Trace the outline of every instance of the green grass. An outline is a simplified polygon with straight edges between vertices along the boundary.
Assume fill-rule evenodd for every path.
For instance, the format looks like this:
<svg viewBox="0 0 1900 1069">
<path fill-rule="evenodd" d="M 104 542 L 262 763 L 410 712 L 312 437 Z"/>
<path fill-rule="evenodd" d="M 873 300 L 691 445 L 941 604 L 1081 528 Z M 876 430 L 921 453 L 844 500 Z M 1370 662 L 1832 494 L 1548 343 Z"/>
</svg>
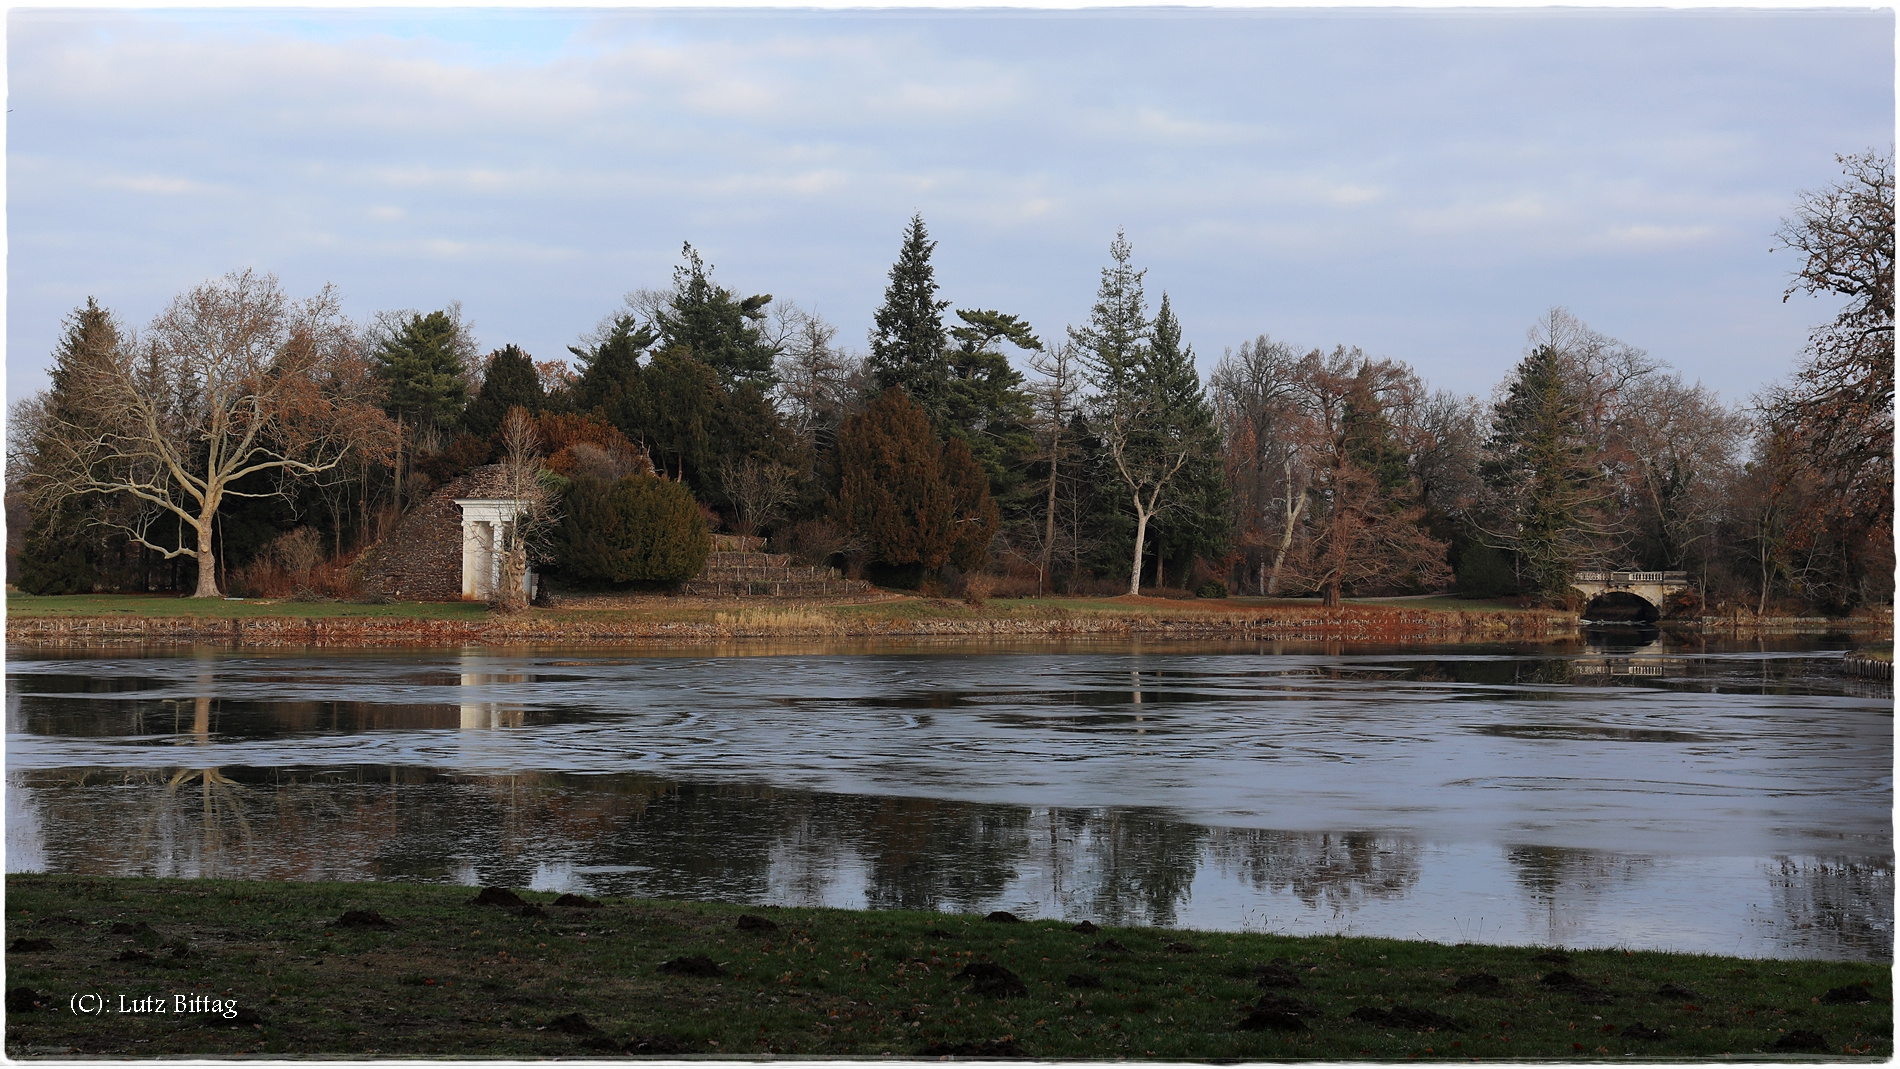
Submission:
<svg viewBox="0 0 1900 1069">
<path fill-rule="evenodd" d="M 663 1033 L 677 1050 L 714 1055 L 915 1056 L 938 1044 L 1001 1043 L 1027 1057 L 1057 1059 L 1678 1059 L 1766 1053 L 1791 1032 L 1819 1032 L 1829 1053 L 1884 1060 L 1891 1052 L 1891 986 L 1887 968 L 1874 964 L 1753 960 L 1643 952 L 1571 951 L 1569 963 L 1536 962 L 1533 949 L 1340 938 L 1108 928 L 1084 935 L 1059 922 L 993 923 L 971 916 L 612 900 L 599 910 L 553 906 L 552 895 L 524 893 L 546 916 L 526 917 L 472 902 L 471 888 L 388 884 L 310 884 L 9 875 L 6 905 L 10 1001 L 28 988 L 48 1005 L 8 1013 L 7 1054 L 153 1058 L 198 1056 L 599 1057 Z M 236 1002 L 239 1019 L 196 1013 L 73 1014 L 78 993 L 117 998 L 205 996 Z M 1309 1004 L 1288 1031 L 1240 1029 L 1252 1003 L 1277 994 Z M 1025 988 L 1017 997 L 986 998 L 958 973 L 969 963 L 993 963 L 1018 974 Z M 1454 1022 L 1436 1030 L 1352 1019 L 1355 1007 L 1428 1009 Z M 660 964 L 699 953 L 720 964 L 723 976 L 669 976 Z M 1539 982 L 1559 969 L 1604 989 L 1599 1002 Z M 1482 971 L 1503 981 L 1493 996 L 1453 992 L 1455 978 Z M 396 924 L 390 931 L 337 926 L 350 909 L 376 910 Z M 1262 988 L 1254 977 L 1276 958 L 1295 987 Z M 1865 989 L 1869 1003 L 1821 1003 L 1831 988 Z M 742 931 L 734 924 L 743 912 L 768 917 L 776 931 Z M 1665 982 L 1696 990 L 1695 999 L 1655 994 Z M 1098 977 L 1101 987 L 1070 987 L 1070 974 Z M 1639 1021 L 1660 1038 L 1624 1036 Z"/>
<path fill-rule="evenodd" d="M 1400 609 L 1477 612 L 1520 612 L 1525 611 L 1523 606 L 1503 601 L 1476 598 L 1468 599 L 1452 596 L 1383 599 L 1344 599 L 1345 605 L 1359 605 L 1371 607 L 1385 606 Z"/>
<path fill-rule="evenodd" d="M 472 602 L 363 604 L 340 602 L 301 602 L 278 599 L 214 600 L 161 595 L 118 595 L 114 594 L 37 596 L 9 591 L 6 598 L 7 613 L 14 617 L 117 617 L 199 616 L 222 619 L 271 617 L 320 618 L 389 618 L 467 620 L 483 619 L 488 613 L 484 605 Z"/>
</svg>

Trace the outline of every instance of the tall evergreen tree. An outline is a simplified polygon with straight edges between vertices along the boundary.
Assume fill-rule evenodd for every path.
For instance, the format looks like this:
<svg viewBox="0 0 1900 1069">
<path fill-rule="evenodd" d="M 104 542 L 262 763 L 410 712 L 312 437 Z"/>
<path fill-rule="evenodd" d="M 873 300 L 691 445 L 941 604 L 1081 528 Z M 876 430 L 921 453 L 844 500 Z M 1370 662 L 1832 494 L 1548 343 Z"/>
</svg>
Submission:
<svg viewBox="0 0 1900 1069">
<path fill-rule="evenodd" d="M 1550 602 L 1569 597 L 1573 572 L 1590 550 L 1598 529 L 1592 513 L 1606 498 L 1599 468 L 1594 462 L 1598 450 L 1586 433 L 1584 403 L 1573 387 L 1562 353 L 1554 344 L 1539 345 L 1517 365 L 1504 397 L 1495 406 L 1492 430 L 1481 471 L 1492 496 L 1493 527 L 1489 541 L 1516 554 L 1520 587 Z"/>
<path fill-rule="evenodd" d="M 946 356 L 948 378 L 944 385 L 945 425 L 939 430 L 947 436 L 963 439 L 987 475 L 994 499 L 1010 502 L 1012 513 L 1028 509 L 1023 487 L 1030 455 L 1036 450 L 1029 428 L 1030 397 L 1023 387 L 1023 375 L 1013 367 L 998 343 L 1005 342 L 1031 354 L 1041 350 L 1041 343 L 1021 318 L 990 310 L 959 310 L 955 313 L 962 323 L 948 331 L 957 344 Z"/>
<path fill-rule="evenodd" d="M 1103 269 L 1098 294 L 1086 326 L 1069 328 L 1070 339 L 1080 352 L 1101 396 L 1123 398 L 1134 395 L 1136 369 L 1145 360 L 1152 327 L 1147 317 L 1143 280 L 1145 272 L 1132 266 L 1132 246 L 1120 230 L 1111 245 L 1111 264 Z"/>
<path fill-rule="evenodd" d="M 99 497 L 78 497 L 61 501 L 56 507 L 35 511 L 24 530 L 21 551 L 9 573 L 9 581 L 31 594 L 89 593 L 102 582 L 108 561 L 106 532 L 98 523 L 102 510 L 124 510 L 126 503 Z M 13 459 L 28 472 L 33 470 L 52 442 L 44 437 L 60 426 L 89 427 L 98 421 L 82 402 L 76 389 L 88 364 L 107 358 L 124 344 L 124 336 L 111 314 L 89 296 L 85 305 L 69 314 L 49 372 L 50 389 L 14 409 L 15 433 L 23 433 L 24 454 Z"/>
<path fill-rule="evenodd" d="M 482 438 L 491 438 L 499 431 L 510 408 L 521 407 L 534 416 L 540 414 L 546 406 L 546 398 L 532 359 L 517 346 L 510 344 L 491 354 L 479 392 L 463 412 L 463 429 Z"/>
<path fill-rule="evenodd" d="M 765 318 L 765 307 L 773 300 L 770 294 L 739 298 L 732 291 L 711 282 L 711 270 L 688 242 L 682 246 L 684 262 L 674 271 L 674 291 L 667 307 L 656 314 L 655 325 L 665 348 L 683 347 L 716 372 L 728 389 L 742 382 L 772 383 L 778 348 L 766 340 L 759 325 Z"/>
<path fill-rule="evenodd" d="M 835 520 L 864 539 L 877 563 L 895 568 L 910 582 L 950 562 L 967 569 L 983 567 L 998 520 L 986 477 L 965 444 L 956 438 L 945 444 L 932 433 L 927 415 L 895 386 L 882 392 L 865 411 L 847 418 L 839 429 L 837 454 L 841 488 L 831 506 Z"/>
<path fill-rule="evenodd" d="M 1150 344 L 1142 352 L 1136 376 L 1154 396 L 1152 407 L 1188 441 L 1198 444 L 1176 476 L 1167 497 L 1171 503 L 1157 518 L 1154 532 L 1157 585 L 1165 585 L 1167 562 L 1184 571 L 1197 556 L 1215 556 L 1225 551 L 1227 529 L 1225 470 L 1218 447 L 1220 438 L 1212 409 L 1205 398 L 1191 346 L 1183 346 L 1181 327 L 1165 290 L 1153 321 Z"/>
<path fill-rule="evenodd" d="M 654 332 L 631 315 L 623 313 L 615 317 L 604 333 L 589 348 L 568 347 L 580 363 L 580 371 L 573 390 L 575 409 L 584 414 L 599 414 L 625 431 L 639 405 L 640 357 L 657 340 Z"/>
<path fill-rule="evenodd" d="M 1111 246 L 1111 264 L 1104 269 L 1088 325 L 1069 329 L 1072 342 L 1081 352 L 1096 392 L 1092 422 L 1102 444 L 1106 466 L 1121 484 L 1134 519 L 1129 594 L 1138 594 L 1149 527 L 1157 517 L 1182 505 L 1183 473 L 1191 462 L 1202 464 L 1218 456 L 1218 442 L 1190 352 L 1181 348 L 1179 328 L 1168 305 L 1160 339 L 1146 313 L 1142 271 L 1132 266 L 1132 247 L 1120 231 Z"/>
<path fill-rule="evenodd" d="M 945 386 L 950 374 L 946 357 L 947 337 L 941 314 L 951 302 L 936 299 L 938 289 L 930 259 L 936 243 L 930 241 L 920 213 L 909 222 L 897 262 L 892 267 L 883 303 L 874 316 L 869 366 L 878 389 L 901 388 L 911 401 L 923 409 L 935 427 L 942 428 L 948 424 L 948 401 Z"/>
<path fill-rule="evenodd" d="M 457 327 L 449 313 L 436 310 L 425 315 L 414 314 L 391 336 L 385 340 L 377 354 L 380 375 L 386 388 L 385 408 L 390 415 L 402 418 L 410 426 L 436 433 L 454 426 L 466 402 L 468 385 L 457 349 Z"/>
</svg>

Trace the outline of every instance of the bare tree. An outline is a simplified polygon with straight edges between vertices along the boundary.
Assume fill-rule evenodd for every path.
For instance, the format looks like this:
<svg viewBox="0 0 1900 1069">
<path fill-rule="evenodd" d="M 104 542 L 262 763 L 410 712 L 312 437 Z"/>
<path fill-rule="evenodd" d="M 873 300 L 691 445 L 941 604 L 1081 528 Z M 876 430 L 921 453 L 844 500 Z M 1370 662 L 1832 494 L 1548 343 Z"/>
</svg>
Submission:
<svg viewBox="0 0 1900 1069">
<path fill-rule="evenodd" d="M 530 563 L 544 557 L 548 533 L 557 520 L 552 510 L 553 494 L 548 484 L 548 474 L 541 451 L 543 443 L 534 419 L 521 406 L 509 410 L 501 430 L 504 454 L 501 464 L 501 493 L 517 502 L 514 522 L 502 525 L 500 583 L 495 595 L 495 607 L 502 612 L 519 612 L 527 603 L 525 580 Z"/>
<path fill-rule="evenodd" d="M 1645 377 L 1632 387 L 1620 426 L 1620 439 L 1630 461 L 1630 489 L 1635 505 L 1652 531 L 1665 568 L 1684 569 L 1689 552 L 1710 535 L 1712 521 L 1724 506 L 1735 472 L 1737 452 L 1749 427 L 1746 417 L 1723 406 L 1717 397 L 1699 384 L 1687 386 L 1677 374 L 1658 374 Z"/>
<path fill-rule="evenodd" d="M 1224 354 L 1210 381 L 1210 391 L 1221 430 L 1227 481 L 1233 495 L 1235 543 L 1253 557 L 1258 591 L 1265 596 L 1276 593 L 1283 564 L 1308 503 L 1308 476 L 1295 442 L 1299 408 L 1297 404 L 1299 355 L 1289 346 L 1263 335 Z"/>
<path fill-rule="evenodd" d="M 356 351 L 357 335 L 340 313 L 334 291 L 327 288 L 306 301 L 291 301 L 273 277 L 246 270 L 197 287 L 175 299 L 152 323 L 142 344 L 128 337 L 118 344 L 88 352 L 70 368 L 69 388 L 90 417 L 46 421 L 30 490 L 39 504 L 48 507 L 84 495 L 127 496 L 149 507 L 133 520 L 101 520 L 166 558 L 193 557 L 199 566 L 195 597 L 217 598 L 214 540 L 218 511 L 227 497 L 266 497 L 286 494 L 289 478 L 314 475 L 336 467 L 353 446 L 350 430 L 374 421 L 360 399 L 340 397 L 328 386 L 328 371 Z M 173 517 L 195 537 L 172 548 L 157 540 L 151 525 L 160 515 Z M 270 489 L 239 489 L 241 482 L 257 475 L 280 477 Z"/>
<path fill-rule="evenodd" d="M 808 314 L 789 304 L 772 312 L 772 342 L 783 349 L 777 363 L 778 395 L 793 429 L 810 449 L 818 450 L 827 447 L 846 411 L 851 396 L 850 382 L 855 360 L 834 345 L 837 329 L 816 314 Z"/>
<path fill-rule="evenodd" d="M 1082 380 L 1080 361 L 1073 344 L 1059 344 L 1054 347 L 1031 351 L 1028 361 L 1030 367 L 1040 378 L 1030 386 L 1034 434 L 1042 456 L 1049 466 L 1045 498 L 1045 522 L 1038 549 L 1038 592 L 1046 592 L 1051 561 L 1057 545 L 1057 497 L 1066 463 L 1076 454 L 1076 445 L 1065 434 L 1078 406 Z"/>
<path fill-rule="evenodd" d="M 781 517 L 784 507 L 796 497 L 800 474 L 788 465 L 749 456 L 737 463 L 722 462 L 719 468 L 721 487 L 735 506 L 738 534 L 752 535 L 762 528 L 768 527 Z"/>
<path fill-rule="evenodd" d="M 1811 330 L 1807 357 L 1789 382 L 1769 391 L 1763 401 L 1775 446 L 1773 460 L 1786 481 L 1810 486 L 1812 505 L 1794 524 L 1792 545 L 1814 548 L 1833 543 L 1843 567 L 1828 583 L 1836 592 L 1828 598 L 1840 608 L 1861 596 L 1847 591 L 1871 586 L 1873 595 L 1890 599 L 1894 471 L 1894 302 L 1895 184 L 1892 150 L 1837 157 L 1844 176 L 1825 190 L 1806 192 L 1776 234 L 1780 246 L 1805 256 L 1783 299 L 1798 291 L 1847 299 L 1835 318 Z"/>
</svg>

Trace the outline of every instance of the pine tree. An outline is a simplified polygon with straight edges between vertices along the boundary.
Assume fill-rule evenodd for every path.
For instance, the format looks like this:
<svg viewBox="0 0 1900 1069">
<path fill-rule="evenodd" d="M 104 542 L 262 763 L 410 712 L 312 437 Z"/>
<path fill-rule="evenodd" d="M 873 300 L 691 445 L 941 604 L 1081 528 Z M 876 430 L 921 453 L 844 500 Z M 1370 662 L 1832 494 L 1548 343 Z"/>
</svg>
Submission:
<svg viewBox="0 0 1900 1069">
<path fill-rule="evenodd" d="M 377 355 L 380 375 L 387 391 L 386 410 L 393 416 L 400 416 L 409 426 L 437 432 L 454 425 L 466 402 L 468 385 L 456 346 L 457 327 L 448 312 L 437 311 L 412 315 L 393 336 L 387 338 Z"/>
<path fill-rule="evenodd" d="M 910 400 L 924 410 L 934 427 L 948 426 L 948 404 L 944 389 L 950 373 L 946 356 L 947 338 L 941 314 L 951 302 L 935 298 L 938 290 L 930 260 L 936 244 L 930 240 L 920 213 L 909 222 L 898 260 L 891 269 L 883 305 L 876 311 L 871 339 L 870 369 L 878 389 L 901 388 Z"/>
<path fill-rule="evenodd" d="M 674 270 L 674 292 L 667 307 L 656 314 L 655 322 L 664 348 L 683 348 L 716 372 L 729 389 L 745 381 L 769 385 L 774 379 L 774 362 L 780 350 L 766 341 L 758 324 L 765 319 L 764 308 L 773 300 L 770 294 L 738 299 L 733 292 L 710 281 L 711 269 L 689 243 L 683 245 L 684 263 Z"/>
<path fill-rule="evenodd" d="M 546 407 L 546 398 L 532 359 L 515 345 L 510 344 L 490 355 L 480 391 L 463 412 L 462 426 L 467 432 L 485 439 L 497 435 L 510 408 L 519 407 L 536 416 Z"/>
<path fill-rule="evenodd" d="M 990 310 L 959 310 L 955 314 L 963 323 L 948 331 L 957 344 L 947 353 L 946 414 L 942 435 L 963 439 L 988 477 L 992 496 L 999 503 L 1008 502 L 1010 515 L 1026 513 L 1032 505 L 1025 483 L 1028 462 L 1036 447 L 1029 429 L 1031 400 L 1023 386 L 1024 376 L 1012 366 L 998 343 L 1005 342 L 1031 355 L 1041 350 L 1041 343 L 1021 318 Z"/>
</svg>

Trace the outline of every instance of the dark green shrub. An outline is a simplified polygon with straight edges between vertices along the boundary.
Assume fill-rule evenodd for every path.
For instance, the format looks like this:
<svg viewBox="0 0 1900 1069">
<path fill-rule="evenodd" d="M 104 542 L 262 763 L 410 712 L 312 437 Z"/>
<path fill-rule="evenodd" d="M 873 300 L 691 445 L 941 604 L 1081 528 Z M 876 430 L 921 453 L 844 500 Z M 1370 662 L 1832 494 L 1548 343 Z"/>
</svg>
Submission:
<svg viewBox="0 0 1900 1069">
<path fill-rule="evenodd" d="M 683 484 L 651 475 L 630 475 L 615 483 L 584 477 L 572 480 L 564 497 L 562 522 L 554 538 L 557 563 L 564 577 L 583 582 L 618 583 L 641 581 L 675 584 L 700 574 L 711 548 L 711 538 L 694 498 Z"/>
<path fill-rule="evenodd" d="M 1225 583 L 1219 580 L 1211 579 L 1202 584 L 1196 591 L 1196 598 L 1219 599 L 1229 597 L 1229 592 Z"/>
<path fill-rule="evenodd" d="M 1509 554 L 1505 551 L 1480 543 L 1474 542 L 1467 545 L 1457 561 L 1456 580 L 1458 592 L 1465 597 L 1480 598 L 1510 596 L 1518 593 L 1518 586 Z"/>
</svg>

